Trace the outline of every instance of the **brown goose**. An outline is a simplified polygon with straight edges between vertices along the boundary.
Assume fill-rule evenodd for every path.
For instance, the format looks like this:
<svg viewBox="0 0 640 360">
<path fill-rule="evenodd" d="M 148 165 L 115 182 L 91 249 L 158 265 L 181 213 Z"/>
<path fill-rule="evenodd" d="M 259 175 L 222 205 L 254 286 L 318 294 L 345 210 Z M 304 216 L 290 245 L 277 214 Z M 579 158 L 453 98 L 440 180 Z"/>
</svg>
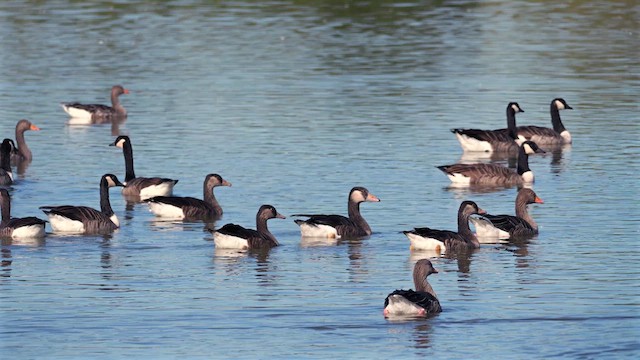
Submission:
<svg viewBox="0 0 640 360">
<path fill-rule="evenodd" d="M 267 220 L 275 218 L 285 219 L 285 216 L 281 215 L 272 205 L 262 205 L 259 209 L 256 216 L 256 230 L 248 229 L 236 224 L 226 224 L 221 228 L 217 230 L 211 230 L 213 234 L 216 248 L 233 249 L 246 249 L 269 248 L 274 247 L 279 245 L 276 239 L 267 227 Z"/>
<path fill-rule="evenodd" d="M 118 136 L 114 142 L 109 146 L 115 146 L 123 150 L 125 162 L 125 186 L 122 190 L 122 194 L 133 199 L 139 197 L 140 201 L 156 196 L 168 196 L 172 195 L 174 186 L 179 181 L 174 179 L 155 177 L 136 177 L 134 169 L 132 145 L 129 136 Z"/>
<path fill-rule="evenodd" d="M 11 152 L 15 149 L 13 141 L 10 139 L 4 139 L 0 147 L 0 185 L 4 186 L 13 184 L 13 175 L 11 167 Z"/>
<path fill-rule="evenodd" d="M 507 128 L 494 130 L 466 129 L 453 129 L 451 130 L 455 135 L 464 151 L 475 152 L 505 152 L 517 154 L 518 150 L 515 113 L 525 112 L 517 102 L 510 102 L 507 106 L 506 110 L 507 122 Z"/>
<path fill-rule="evenodd" d="M 446 174 L 453 184 L 467 186 L 471 185 L 490 186 L 520 186 L 526 183 L 534 183 L 534 174 L 529 167 L 528 160 L 528 155 L 535 153 L 545 153 L 534 142 L 526 141 L 520 146 L 516 171 L 506 167 L 495 164 L 476 163 L 472 164 L 458 164 L 439 166 L 437 167 Z"/>
<path fill-rule="evenodd" d="M 24 133 L 29 130 L 34 131 L 38 131 L 41 129 L 29 121 L 30 120 L 23 119 L 16 124 L 15 132 L 16 146 L 15 150 L 11 155 L 11 161 L 15 163 L 22 160 L 31 161 L 32 159 L 32 153 L 26 143 Z"/>
<path fill-rule="evenodd" d="M 40 238 L 45 236 L 45 227 L 46 221 L 35 217 L 11 218 L 11 201 L 9 193 L 6 189 L 0 189 L 0 198 L 1 216 L 2 220 L 0 223 L 0 236 L 7 238 Z"/>
<path fill-rule="evenodd" d="M 508 215 L 494 215 L 486 214 L 479 218 L 471 218 L 470 221 L 475 226 L 477 236 L 481 238 L 495 238 L 502 239 L 531 237 L 538 233 L 538 226 L 528 212 L 527 207 L 528 204 L 536 203 L 543 204 L 543 200 L 539 198 L 533 190 L 527 188 L 519 189 L 515 202 L 515 212 L 516 216 Z"/>
<path fill-rule="evenodd" d="M 479 248 L 480 244 L 477 238 L 471 231 L 469 225 L 469 219 L 472 214 L 483 214 L 486 212 L 479 208 L 475 202 L 471 201 L 465 201 L 460 204 L 458 215 L 458 231 L 456 232 L 445 230 L 438 230 L 425 227 L 403 232 L 408 238 L 411 244 L 411 250 L 434 250 L 443 253 L 447 251 L 456 251 L 469 248 Z"/>
<path fill-rule="evenodd" d="M 43 206 L 39 208 L 48 216 L 51 226 L 55 232 L 61 232 L 73 234 L 103 234 L 110 233 L 119 227 L 119 222 L 117 217 L 113 211 L 109 199 L 109 188 L 117 186 L 124 186 L 114 174 L 106 174 L 101 177 L 100 184 L 100 211 L 90 207 L 66 205 L 58 206 Z"/>
<path fill-rule="evenodd" d="M 349 238 L 369 236 L 372 232 L 368 224 L 361 214 L 359 207 L 362 202 L 379 202 L 380 200 L 363 187 L 355 187 L 350 190 L 348 201 L 348 217 L 337 215 L 319 215 L 297 214 L 292 216 L 308 217 L 310 219 L 304 220 L 294 220 L 300 227 L 302 237 L 313 237 L 336 238 L 344 237 Z"/>
<path fill-rule="evenodd" d="M 63 110 L 73 118 L 92 120 L 102 120 L 114 118 L 123 118 L 127 116 L 127 111 L 120 103 L 119 96 L 123 94 L 129 94 L 129 90 L 125 89 L 120 85 L 114 85 L 111 90 L 111 100 L 112 106 L 97 104 L 66 103 L 62 103 Z"/>
<path fill-rule="evenodd" d="M 383 313 L 385 317 L 400 316 L 426 316 L 441 312 L 442 309 L 436 294 L 428 281 L 428 276 L 438 272 L 428 259 L 421 259 L 414 265 L 413 276 L 415 290 L 396 290 L 388 295 L 385 300 Z"/>
<path fill-rule="evenodd" d="M 564 127 L 560 117 L 559 110 L 568 109 L 574 109 L 568 105 L 564 99 L 560 98 L 557 98 L 552 100 L 550 107 L 551 120 L 553 128 L 549 128 L 534 126 L 521 126 L 517 127 L 517 132 L 518 136 L 522 141 L 529 140 L 541 145 L 559 145 L 572 143 L 571 133 Z"/>
<path fill-rule="evenodd" d="M 224 179 L 218 174 L 209 174 L 204 178 L 203 189 L 203 200 L 191 197 L 162 196 L 158 196 L 145 200 L 149 205 L 149 209 L 157 216 L 178 219 L 212 221 L 219 219 L 222 215 L 223 211 L 214 194 L 214 188 L 220 186 L 232 186 L 232 184 Z"/>
</svg>

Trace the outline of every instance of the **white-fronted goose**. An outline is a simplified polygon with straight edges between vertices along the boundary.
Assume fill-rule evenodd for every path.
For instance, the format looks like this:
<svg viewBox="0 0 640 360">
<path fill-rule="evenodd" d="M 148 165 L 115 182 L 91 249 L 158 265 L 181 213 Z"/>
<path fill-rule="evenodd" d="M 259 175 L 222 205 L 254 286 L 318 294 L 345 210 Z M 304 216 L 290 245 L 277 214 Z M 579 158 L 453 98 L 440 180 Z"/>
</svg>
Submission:
<svg viewBox="0 0 640 360">
<path fill-rule="evenodd" d="M 434 250 L 441 253 L 448 251 L 456 251 L 471 248 L 479 248 L 480 244 L 477 238 L 471 231 L 469 225 L 469 219 L 472 214 L 483 214 L 486 212 L 479 208 L 475 202 L 471 201 L 465 201 L 460 204 L 457 218 L 458 224 L 458 228 L 457 232 L 445 230 L 438 230 L 425 227 L 403 232 L 410 240 L 411 250 Z"/>
<path fill-rule="evenodd" d="M 532 189 L 524 188 L 519 190 L 518 194 L 515 201 L 515 216 L 509 215 L 494 215 L 486 214 L 479 218 L 471 218 L 470 221 L 475 226 L 477 236 L 481 238 L 495 238 L 502 239 L 531 237 L 538 233 L 538 226 L 528 212 L 527 205 L 534 203 L 545 203 L 536 194 Z"/>
<path fill-rule="evenodd" d="M 385 317 L 402 316 L 417 316 L 421 317 L 430 315 L 441 312 L 442 309 L 436 294 L 427 279 L 429 275 L 439 273 L 428 259 L 422 259 L 416 262 L 413 272 L 413 278 L 415 290 L 396 290 L 388 295 L 385 300 L 383 313 Z"/>
<path fill-rule="evenodd" d="M 0 147 L 0 185 L 4 186 L 13 184 L 13 175 L 11 167 L 11 152 L 15 149 L 13 141 L 10 139 L 4 139 Z"/>
<path fill-rule="evenodd" d="M 106 174 L 101 177 L 100 184 L 100 211 L 90 207 L 66 205 L 58 206 L 43 206 L 39 208 L 48 216 L 53 232 L 61 232 L 73 234 L 104 234 L 112 232 L 119 227 L 119 221 L 112 209 L 109 198 L 109 188 L 117 186 L 124 186 L 114 174 Z"/>
<path fill-rule="evenodd" d="M 517 154 L 518 150 L 515 113 L 524 112 L 517 102 L 512 102 L 507 105 L 506 111 L 507 123 L 507 128 L 494 130 L 468 129 L 453 129 L 451 130 L 455 135 L 464 151 L 475 152 L 504 152 Z"/>
<path fill-rule="evenodd" d="M 191 197 L 162 196 L 158 196 L 145 200 L 149 205 L 149 209 L 157 216 L 178 219 L 212 221 L 219 219 L 222 215 L 223 211 L 214 194 L 214 188 L 220 186 L 232 186 L 232 184 L 224 179 L 218 174 L 207 174 L 204 180 L 203 187 L 203 200 Z"/>
<path fill-rule="evenodd" d="M 45 227 L 46 221 L 35 217 L 11 218 L 11 201 L 9 193 L 6 189 L 0 189 L 0 203 L 1 211 L 0 236 L 6 238 L 40 238 L 45 236 Z"/>
<path fill-rule="evenodd" d="M 568 109 L 574 109 L 568 105 L 564 99 L 560 98 L 551 100 L 550 109 L 551 120 L 553 128 L 549 128 L 536 126 L 521 126 L 517 127 L 517 134 L 520 139 L 533 141 L 540 145 L 553 145 L 572 144 L 572 139 L 571 134 L 566 129 L 563 124 L 560 117 L 559 110 Z"/>
<path fill-rule="evenodd" d="M 226 224 L 221 228 L 217 230 L 211 230 L 213 234 L 216 248 L 235 249 L 246 249 L 269 248 L 274 247 L 279 245 L 276 239 L 267 227 L 267 220 L 275 218 L 285 219 L 285 216 L 281 215 L 272 205 L 262 205 L 259 209 L 256 216 L 256 230 L 251 229 L 247 229 L 239 225 L 233 224 Z"/>
<path fill-rule="evenodd" d="M 337 215 L 321 215 L 297 214 L 292 216 L 308 217 L 310 219 L 304 220 L 299 219 L 294 222 L 300 226 L 301 234 L 304 237 L 347 238 L 362 237 L 371 235 L 371 229 L 366 221 L 361 215 L 359 206 L 363 202 L 379 202 L 380 200 L 363 187 L 355 187 L 350 190 L 348 201 L 348 217 Z"/>
<path fill-rule="evenodd" d="M 174 179 L 155 177 L 136 177 L 134 169 L 133 154 L 131 141 L 129 136 L 118 136 L 114 142 L 109 146 L 115 146 L 123 150 L 125 162 L 125 186 L 122 190 L 122 194 L 128 197 L 139 198 L 143 200 L 156 196 L 168 196 L 172 195 L 174 186 L 179 181 Z"/>
<path fill-rule="evenodd" d="M 123 118 L 127 116 L 127 110 L 120 104 L 119 97 L 122 94 L 128 94 L 130 91 L 119 85 L 114 85 L 111 90 L 111 100 L 112 106 L 110 106 L 99 104 L 64 103 L 61 104 L 64 110 L 70 117 L 78 119 L 97 120 L 102 120 L 114 118 Z"/>
<path fill-rule="evenodd" d="M 526 141 L 521 145 L 519 149 L 516 172 L 512 169 L 496 164 L 475 163 L 473 164 L 458 164 L 439 166 L 437 167 L 446 174 L 451 181 L 456 185 L 503 186 L 520 186 L 526 183 L 534 183 L 534 175 L 529 167 L 528 158 L 528 154 L 539 153 L 545 153 L 534 142 Z"/>
<path fill-rule="evenodd" d="M 32 153 L 26 143 L 24 133 L 29 130 L 34 131 L 38 131 L 41 129 L 29 121 L 30 120 L 23 119 L 16 124 L 15 132 L 16 146 L 15 151 L 11 155 L 11 159 L 13 163 L 24 160 L 28 161 L 32 161 Z"/>
</svg>

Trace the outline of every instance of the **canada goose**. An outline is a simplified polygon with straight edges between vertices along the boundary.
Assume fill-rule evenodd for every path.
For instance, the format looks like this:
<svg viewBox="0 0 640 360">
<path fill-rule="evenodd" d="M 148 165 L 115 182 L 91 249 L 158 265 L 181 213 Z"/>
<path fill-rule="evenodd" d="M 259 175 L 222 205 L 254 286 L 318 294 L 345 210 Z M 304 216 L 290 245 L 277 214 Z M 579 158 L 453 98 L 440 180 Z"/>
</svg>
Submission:
<svg viewBox="0 0 640 360">
<path fill-rule="evenodd" d="M 505 186 L 520 186 L 526 183 L 534 183 L 534 174 L 529 167 L 528 160 L 528 155 L 535 153 L 545 153 L 533 141 L 526 141 L 520 146 L 517 163 L 517 170 L 515 171 L 509 168 L 495 164 L 476 163 L 472 164 L 458 164 L 439 166 L 437 168 L 444 172 L 455 185 Z"/>
<path fill-rule="evenodd" d="M 129 94 L 129 90 L 126 89 L 119 85 L 114 85 L 111 90 L 111 100 L 112 106 L 110 106 L 99 104 L 64 103 L 61 104 L 63 109 L 70 117 L 74 118 L 92 120 L 102 120 L 114 118 L 123 118 L 127 116 L 127 110 L 120 104 L 119 97 L 122 94 Z"/>
<path fill-rule="evenodd" d="M 40 208 L 48 217 L 54 232 L 62 232 L 74 234 L 99 234 L 110 233 L 119 227 L 119 222 L 117 217 L 113 211 L 109 199 L 109 187 L 124 186 L 114 174 L 106 174 L 101 177 L 100 184 L 100 211 L 90 207 L 66 205 L 60 206 L 42 206 Z"/>
<path fill-rule="evenodd" d="M 469 248 L 479 248 L 480 244 L 477 238 L 471 231 L 469 225 L 469 219 L 472 214 L 483 214 L 486 212 L 479 208 L 475 202 L 471 201 L 463 201 L 459 207 L 457 219 L 458 223 L 458 228 L 457 232 L 445 230 L 438 230 L 425 227 L 421 228 L 416 228 L 412 230 L 403 232 L 411 242 L 410 250 L 435 250 L 441 253 L 451 250 L 456 251 Z"/>
<path fill-rule="evenodd" d="M 174 186 L 179 181 L 174 179 L 155 177 L 136 177 L 134 169 L 132 145 L 129 136 L 118 136 L 114 142 L 109 146 L 115 146 L 123 150 L 125 162 L 125 185 L 122 190 L 122 194 L 128 197 L 139 198 L 143 200 L 156 196 L 168 196 L 172 195 Z"/>
<path fill-rule="evenodd" d="M 396 316 L 426 316 L 441 312 L 442 309 L 436 294 L 432 287 L 428 281 L 428 275 L 439 273 L 428 259 L 421 259 L 416 262 L 413 272 L 413 278 L 415 290 L 396 290 L 388 295 L 385 300 L 383 313 L 385 317 Z"/>
<path fill-rule="evenodd" d="M 213 191 L 215 187 L 222 186 L 232 186 L 232 184 L 224 179 L 218 174 L 207 174 L 204 180 L 203 187 L 203 200 L 191 197 L 161 196 L 153 197 L 145 200 L 148 204 L 150 209 L 156 216 L 180 219 L 208 221 L 206 220 L 217 220 L 222 216 L 223 210 L 216 199 Z"/>
<path fill-rule="evenodd" d="M 556 98 L 551 101 L 550 108 L 551 121 L 553 128 L 549 128 L 534 126 L 521 126 L 517 127 L 517 134 L 520 139 L 533 141 L 540 145 L 554 145 L 571 144 L 572 142 L 571 134 L 566 129 L 563 124 L 560 117 L 559 110 L 568 109 L 574 109 L 568 105 L 564 99 L 560 98 Z"/>
<path fill-rule="evenodd" d="M 308 217 L 310 219 L 304 220 L 294 220 L 300 227 L 302 237 L 316 237 L 335 238 L 344 237 L 348 238 L 369 236 L 372 232 L 368 224 L 361 214 L 359 208 L 361 202 L 379 202 L 380 200 L 363 187 L 355 187 L 350 190 L 348 201 L 348 218 L 340 215 L 319 215 L 297 214 L 292 216 Z"/>
<path fill-rule="evenodd" d="M 525 112 L 517 102 L 510 102 L 507 106 L 506 110 L 507 122 L 507 128 L 494 130 L 468 129 L 453 129 L 451 130 L 455 135 L 464 151 L 475 152 L 507 152 L 517 154 L 518 150 L 515 113 Z"/>
<path fill-rule="evenodd" d="M 0 189 L 0 198 L 1 216 L 2 220 L 0 223 L 0 236 L 7 238 L 40 238 L 45 236 L 45 225 L 46 221 L 35 217 L 11 218 L 11 199 L 9 193 L 6 189 Z"/>
<path fill-rule="evenodd" d="M 13 141 L 10 139 L 4 139 L 0 147 L 0 185 L 4 186 L 13 184 L 13 175 L 11 167 L 11 152 L 15 149 Z"/>
<path fill-rule="evenodd" d="M 32 160 L 32 153 L 26 143 L 24 133 L 29 130 L 35 131 L 39 131 L 41 129 L 29 121 L 29 120 L 23 119 L 18 121 L 15 128 L 15 138 L 17 145 L 15 151 L 11 155 L 11 159 L 13 163 L 23 160 L 30 161 Z"/>
<path fill-rule="evenodd" d="M 279 245 L 276 239 L 267 227 L 267 220 L 274 218 L 285 219 L 285 216 L 281 215 L 272 205 L 262 205 L 259 209 L 256 216 L 256 230 L 247 229 L 239 225 L 229 223 L 217 230 L 210 230 L 213 234 L 216 248 L 237 249 L 246 249 L 269 248 L 274 247 Z"/>
<path fill-rule="evenodd" d="M 495 238 L 502 239 L 531 237 L 538 233 L 538 226 L 528 212 L 527 205 L 534 203 L 545 203 L 536 194 L 533 190 L 526 188 L 520 189 L 515 200 L 515 212 L 516 216 L 508 215 L 494 215 L 486 214 L 479 218 L 471 218 L 470 220 L 476 229 L 476 233 L 479 238 Z"/>
</svg>

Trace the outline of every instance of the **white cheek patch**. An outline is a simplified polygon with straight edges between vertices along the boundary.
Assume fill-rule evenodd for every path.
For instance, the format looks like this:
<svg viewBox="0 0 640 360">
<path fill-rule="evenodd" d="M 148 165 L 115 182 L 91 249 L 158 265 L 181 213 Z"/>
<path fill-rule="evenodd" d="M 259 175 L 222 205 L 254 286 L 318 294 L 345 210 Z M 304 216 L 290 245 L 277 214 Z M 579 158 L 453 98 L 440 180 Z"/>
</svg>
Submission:
<svg viewBox="0 0 640 360">
<path fill-rule="evenodd" d="M 124 139 L 122 139 L 116 143 L 116 147 L 121 148 L 123 148 L 124 144 L 127 141 Z"/>
<path fill-rule="evenodd" d="M 517 105 L 513 104 L 515 105 L 512 105 L 512 109 L 516 112 L 519 112 L 520 110 L 520 109 Z"/>
<path fill-rule="evenodd" d="M 565 109 L 565 107 L 563 103 L 561 101 L 557 100 L 555 102 L 555 107 L 556 105 L 557 109 L 561 110 Z"/>
<path fill-rule="evenodd" d="M 355 202 L 363 202 L 365 201 L 365 197 L 363 195 L 361 191 L 354 191 L 351 195 L 351 200 Z"/>
<path fill-rule="evenodd" d="M 523 145 L 526 155 L 527 154 L 534 154 L 535 152 L 531 147 L 529 144 L 527 144 Z"/>
</svg>

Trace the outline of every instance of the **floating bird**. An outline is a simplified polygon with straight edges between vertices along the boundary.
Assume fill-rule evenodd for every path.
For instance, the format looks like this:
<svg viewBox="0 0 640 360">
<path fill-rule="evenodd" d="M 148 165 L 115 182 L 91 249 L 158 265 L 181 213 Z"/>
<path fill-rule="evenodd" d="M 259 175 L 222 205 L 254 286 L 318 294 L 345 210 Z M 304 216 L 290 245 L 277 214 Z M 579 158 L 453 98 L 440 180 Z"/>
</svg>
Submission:
<svg viewBox="0 0 640 360">
<path fill-rule="evenodd" d="M 428 276 L 438 272 L 427 258 L 417 261 L 414 267 L 413 276 L 415 290 L 396 290 L 388 295 L 385 300 L 383 313 L 385 317 L 400 316 L 417 316 L 422 317 L 432 315 L 441 312 L 442 309 L 436 294 L 432 287 L 428 281 Z"/>
<path fill-rule="evenodd" d="M 276 239 L 267 227 L 267 220 L 274 218 L 285 219 L 285 216 L 281 215 L 272 205 L 262 205 L 259 209 L 256 216 L 256 230 L 248 229 L 236 224 L 226 224 L 221 228 L 217 230 L 211 230 L 213 234 L 216 248 L 233 249 L 248 249 L 269 248 L 274 247 L 279 245 Z"/>
<path fill-rule="evenodd" d="M 110 106 L 99 104 L 64 103 L 61 104 L 64 111 L 72 118 L 83 119 L 95 121 L 100 120 L 107 120 L 115 118 L 123 118 L 127 116 L 127 111 L 120 103 L 119 96 L 123 94 L 129 94 L 129 90 L 126 89 L 119 85 L 114 85 L 111 90 L 111 100 L 112 106 Z"/>
</svg>

